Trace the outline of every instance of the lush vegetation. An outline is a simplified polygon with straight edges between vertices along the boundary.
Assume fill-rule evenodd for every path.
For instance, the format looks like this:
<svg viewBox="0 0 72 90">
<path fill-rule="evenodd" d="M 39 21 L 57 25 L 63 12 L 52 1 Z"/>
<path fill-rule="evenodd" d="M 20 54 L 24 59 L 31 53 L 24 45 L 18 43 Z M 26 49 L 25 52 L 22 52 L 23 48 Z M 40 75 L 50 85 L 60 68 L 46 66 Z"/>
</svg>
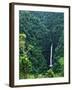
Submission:
<svg viewBox="0 0 72 90">
<path fill-rule="evenodd" d="M 24 79 L 31 78 L 31 79 L 36 78 L 59 77 L 63 77 L 64 75 L 64 15 L 63 13 L 49 12 L 45 12 L 29 11 L 19 11 L 19 34 L 20 32 L 19 37 L 19 77 L 20 79 Z M 53 45 L 53 55 L 52 57 L 53 65 L 54 66 L 50 67 L 50 48 L 52 43 Z"/>
</svg>

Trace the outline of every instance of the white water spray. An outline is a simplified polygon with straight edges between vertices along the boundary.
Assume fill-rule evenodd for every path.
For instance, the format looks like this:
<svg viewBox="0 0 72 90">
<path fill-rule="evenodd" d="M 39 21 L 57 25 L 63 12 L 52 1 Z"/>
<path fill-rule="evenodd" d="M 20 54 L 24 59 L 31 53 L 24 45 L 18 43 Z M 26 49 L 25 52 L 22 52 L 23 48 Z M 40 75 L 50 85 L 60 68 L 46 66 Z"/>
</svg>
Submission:
<svg viewBox="0 0 72 90">
<path fill-rule="evenodd" d="M 52 54 L 53 44 L 51 44 L 50 56 L 50 67 L 54 66 L 52 64 L 52 56 L 53 52 Z"/>
</svg>

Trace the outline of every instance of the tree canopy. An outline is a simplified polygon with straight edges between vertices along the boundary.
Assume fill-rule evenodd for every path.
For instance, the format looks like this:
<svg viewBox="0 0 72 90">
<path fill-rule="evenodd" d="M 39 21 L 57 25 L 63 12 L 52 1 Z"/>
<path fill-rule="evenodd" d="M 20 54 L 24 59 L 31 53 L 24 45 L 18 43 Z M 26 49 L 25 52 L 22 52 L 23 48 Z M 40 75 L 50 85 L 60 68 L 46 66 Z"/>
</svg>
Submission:
<svg viewBox="0 0 72 90">
<path fill-rule="evenodd" d="M 49 77 L 59 77 L 64 76 L 64 13 L 56 12 L 49 12 L 27 11 L 19 11 L 19 35 L 20 33 L 19 38 L 19 58 L 20 58 L 19 60 L 20 64 L 19 62 L 20 67 L 19 72 L 20 70 L 20 79 L 27 78 L 32 78 Z M 53 44 L 53 54 L 52 58 L 53 62 L 53 67 L 51 68 L 49 67 L 50 61 L 50 49 L 52 42 Z"/>
</svg>

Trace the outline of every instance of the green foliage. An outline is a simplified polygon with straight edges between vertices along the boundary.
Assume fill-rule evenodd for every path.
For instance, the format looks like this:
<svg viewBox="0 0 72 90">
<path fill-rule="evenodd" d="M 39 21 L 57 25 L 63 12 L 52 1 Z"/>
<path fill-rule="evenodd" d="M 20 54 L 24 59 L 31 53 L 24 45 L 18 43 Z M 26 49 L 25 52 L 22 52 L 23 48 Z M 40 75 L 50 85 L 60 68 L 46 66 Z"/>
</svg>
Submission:
<svg viewBox="0 0 72 90">
<path fill-rule="evenodd" d="M 26 51 L 25 50 L 26 47 L 25 44 L 26 35 L 24 34 L 20 34 L 19 37 L 19 50 L 20 54 L 19 59 L 20 71 L 21 75 L 20 73 L 20 78 L 23 77 L 23 78 L 27 78 L 29 72 L 30 74 L 32 67 L 32 65 L 29 59 Z"/>
<path fill-rule="evenodd" d="M 19 61 L 20 71 L 19 69 L 20 73 L 20 79 L 27 78 L 34 78 L 51 77 L 57 77 L 64 76 L 64 13 L 48 12 L 26 11 L 19 11 Z M 53 43 L 53 58 L 52 56 L 53 62 L 53 66 L 50 70 L 49 63 L 50 65 L 50 51 L 51 43 Z"/>
<path fill-rule="evenodd" d="M 29 60 L 27 55 L 22 56 L 24 57 L 20 57 L 20 73 L 23 73 L 24 74 L 24 78 L 27 78 L 27 74 L 29 74 L 30 73 L 32 69 L 32 65 L 30 61 L 31 60 Z"/>
<path fill-rule="evenodd" d="M 49 69 L 46 74 L 46 77 L 54 77 L 55 75 L 52 69 Z"/>
<path fill-rule="evenodd" d="M 62 57 L 60 57 L 57 62 L 57 64 L 56 62 L 53 69 L 56 74 L 57 72 L 58 74 L 58 75 L 57 74 L 56 75 L 57 77 L 59 75 L 59 76 L 64 76 L 64 58 Z"/>
</svg>

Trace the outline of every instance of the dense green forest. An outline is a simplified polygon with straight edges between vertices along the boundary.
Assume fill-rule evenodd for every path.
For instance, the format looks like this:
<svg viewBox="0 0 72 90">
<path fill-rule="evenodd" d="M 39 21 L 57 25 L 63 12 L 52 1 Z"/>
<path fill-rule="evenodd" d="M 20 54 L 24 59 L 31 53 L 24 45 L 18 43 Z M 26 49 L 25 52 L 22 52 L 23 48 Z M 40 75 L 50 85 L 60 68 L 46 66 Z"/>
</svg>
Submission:
<svg viewBox="0 0 72 90">
<path fill-rule="evenodd" d="M 23 10 L 19 11 L 19 78 L 22 79 L 28 79 L 28 78 L 30 79 L 39 78 L 62 77 L 64 76 L 64 13 L 56 12 L 49 12 L 33 11 L 21 11 Z M 51 48 L 51 44 L 53 44 L 52 55 L 52 67 L 50 67 L 50 56 Z"/>
</svg>

